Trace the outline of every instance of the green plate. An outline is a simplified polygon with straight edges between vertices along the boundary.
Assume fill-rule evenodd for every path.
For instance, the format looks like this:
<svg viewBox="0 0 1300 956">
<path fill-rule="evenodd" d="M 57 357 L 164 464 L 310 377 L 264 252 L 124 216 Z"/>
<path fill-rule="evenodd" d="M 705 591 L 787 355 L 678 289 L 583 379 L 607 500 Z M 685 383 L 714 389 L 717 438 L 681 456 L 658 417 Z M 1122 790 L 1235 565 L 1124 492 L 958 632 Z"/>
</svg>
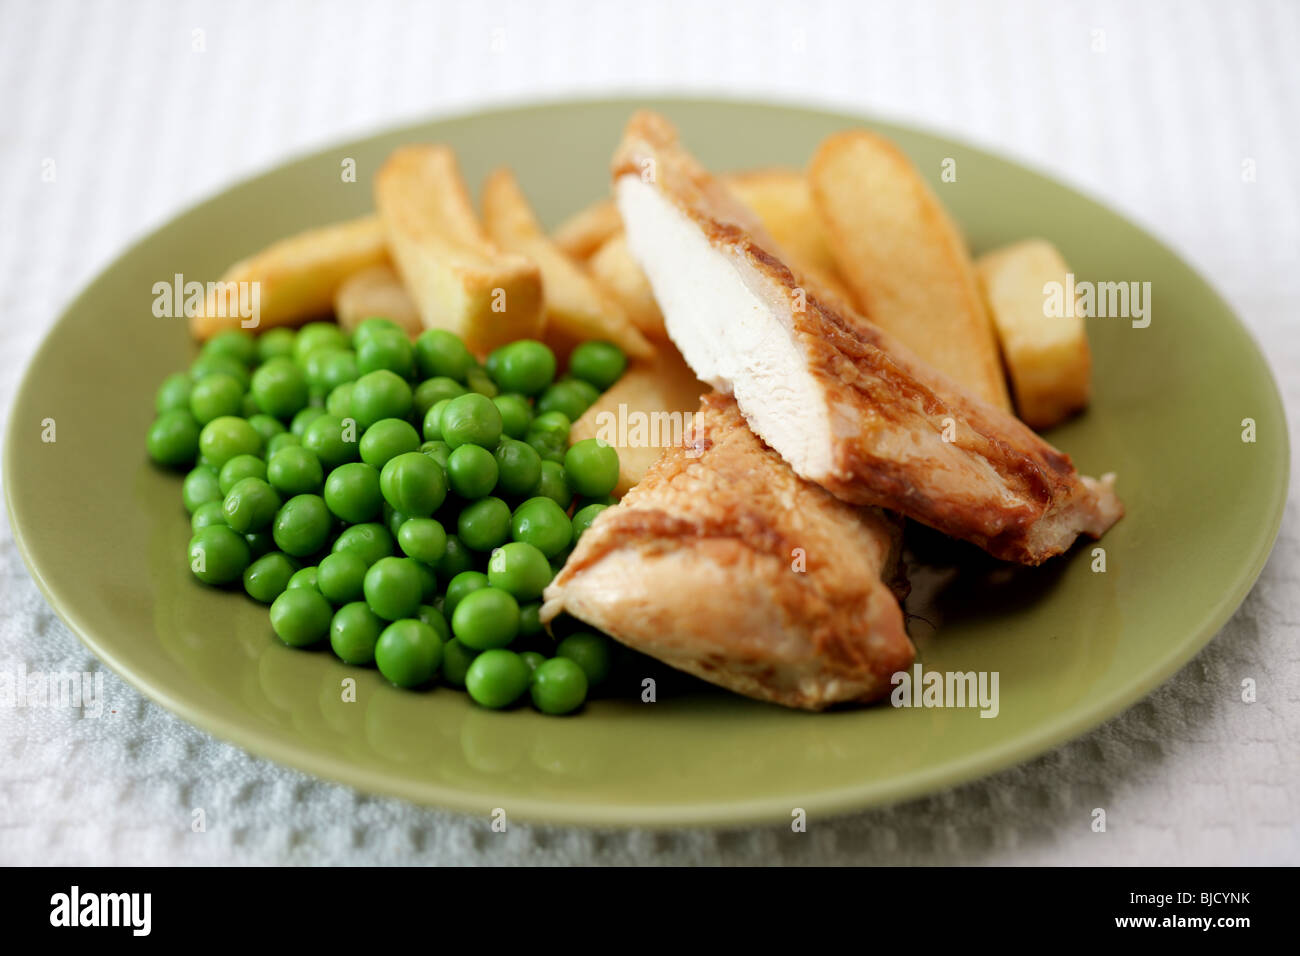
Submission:
<svg viewBox="0 0 1300 956">
<path fill-rule="evenodd" d="M 3 475 L 16 540 L 46 598 L 94 653 L 142 692 L 201 728 L 264 756 L 363 789 L 482 815 L 502 807 L 511 818 L 599 825 L 731 824 L 789 820 L 794 807 L 823 816 L 910 797 L 990 773 L 1078 736 L 1142 698 L 1186 663 L 1227 621 L 1259 575 L 1280 524 L 1289 462 L 1283 408 L 1261 352 L 1219 296 L 1166 246 L 1104 206 L 1014 163 L 947 139 L 846 115 L 736 102 L 620 100 L 555 104 L 482 113 L 409 127 L 320 152 L 243 183 L 179 217 L 127 251 L 85 290 L 55 325 L 26 374 L 9 421 Z M 325 652 L 294 651 L 276 642 L 262 605 L 196 584 L 187 570 L 188 517 L 180 505 L 180 480 L 149 465 L 143 449 L 156 385 L 195 354 L 183 321 L 152 316 L 153 284 L 179 274 L 206 282 L 239 257 L 295 231 L 370 210 L 370 177 L 389 151 L 404 142 L 437 140 L 455 145 L 472 186 L 497 164 L 510 164 L 548 224 L 607 192 L 607 162 L 629 112 L 646 104 L 677 121 L 687 144 L 713 169 L 804 163 L 822 136 L 851 125 L 869 125 L 896 139 L 932 180 L 978 250 L 1037 234 L 1054 239 L 1081 280 L 1150 281 L 1153 322 L 1142 330 L 1121 319 L 1091 320 L 1096 396 L 1087 414 L 1049 436 L 1088 474 L 1116 470 L 1129 515 L 1104 539 L 1106 571 L 1096 574 L 1090 545 L 1035 571 L 1007 569 L 921 535 L 916 547 L 930 561 L 957 565 L 922 569 L 908 607 L 926 670 L 998 672 L 999 714 L 984 720 L 975 709 L 859 709 L 813 716 L 702 688 L 652 703 L 597 699 L 577 718 L 547 718 L 528 709 L 488 713 L 449 689 L 414 694 L 386 686 L 374 671 L 348 669 Z M 956 158 L 957 182 L 938 182 L 942 161 Z M 356 703 L 341 700 L 341 681 L 356 677 Z M 359 182 L 343 182 L 339 171 L 354 158 Z M 44 419 L 56 421 L 56 442 L 41 441 Z M 1255 421 L 1255 442 L 1241 440 L 1246 418 Z"/>
</svg>

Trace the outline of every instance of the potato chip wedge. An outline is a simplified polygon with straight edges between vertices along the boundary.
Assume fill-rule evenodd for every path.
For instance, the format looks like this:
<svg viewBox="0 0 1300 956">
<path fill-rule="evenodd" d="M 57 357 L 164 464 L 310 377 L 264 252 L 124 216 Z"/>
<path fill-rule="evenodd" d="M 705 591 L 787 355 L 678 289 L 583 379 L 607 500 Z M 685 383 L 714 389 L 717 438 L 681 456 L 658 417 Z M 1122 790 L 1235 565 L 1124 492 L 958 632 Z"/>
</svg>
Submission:
<svg viewBox="0 0 1300 956">
<path fill-rule="evenodd" d="M 617 208 L 612 199 L 606 198 L 585 207 L 565 220 L 552 234 L 553 241 L 566 254 L 578 261 L 586 260 L 614 235 L 622 230 L 622 224 Z"/>
<path fill-rule="evenodd" d="M 934 368 L 991 405 L 1011 410 L 993 325 L 983 302 L 965 241 L 932 190 L 903 153 L 891 141 L 862 129 L 829 136 L 815 153 L 808 174 L 816 206 L 823 221 L 839 271 L 863 314 Z"/>
<path fill-rule="evenodd" d="M 625 235 L 620 230 L 605 241 L 587 260 L 587 270 L 608 295 L 616 300 L 628 317 L 644 335 L 657 339 L 666 339 L 663 316 L 647 278 L 628 250 Z"/>
<path fill-rule="evenodd" d="M 536 262 L 543 276 L 544 310 L 548 340 L 557 342 L 557 350 L 563 353 L 582 341 L 600 339 L 615 343 L 630 357 L 650 357 L 655 349 L 624 312 L 620 305 L 558 247 L 543 230 L 512 173 L 504 168 L 491 173 L 484 185 L 482 201 L 485 225 L 492 240 L 502 248 Z"/>
<path fill-rule="evenodd" d="M 682 443 L 684 437 L 689 437 L 694 415 L 700 407 L 700 397 L 711 389 L 698 380 L 674 346 L 664 342 L 652 359 L 637 362 L 574 423 L 569 437 L 574 442 L 589 438 L 601 439 L 617 449 L 620 461 L 620 476 L 614 494 L 620 496 L 637 484 L 666 448 Z"/>
<path fill-rule="evenodd" d="M 404 329 L 411 338 L 417 336 L 423 329 L 418 309 L 392 266 L 386 263 L 364 269 L 347 278 L 335 293 L 334 310 L 338 323 L 349 335 L 366 318 L 379 316 L 390 319 Z"/>
<path fill-rule="evenodd" d="M 472 351 L 481 354 L 514 339 L 539 337 L 543 327 L 541 273 L 533 261 L 494 245 L 478 221 L 452 149 L 441 145 L 410 145 L 395 150 L 375 176 L 375 200 L 397 270 L 416 305 L 425 328 L 442 328 L 461 336 Z"/>
<path fill-rule="evenodd" d="M 1054 282 L 1066 287 L 1067 264 L 1056 247 L 1045 239 L 1029 239 L 988 252 L 976 259 L 976 271 L 1001 344 L 1002 354 L 1009 371 L 1018 417 L 1037 430 L 1057 424 L 1087 405 L 1090 397 L 1091 356 L 1082 315 L 1055 317 L 1046 315 L 1044 286 Z"/>
<path fill-rule="evenodd" d="M 854 303 L 853 295 L 838 274 L 836 262 L 814 201 L 810 185 L 802 172 L 785 168 L 771 168 L 734 173 L 721 177 L 728 188 L 757 215 L 765 228 L 781 247 L 788 265 L 845 303 Z"/>
<path fill-rule="evenodd" d="M 294 325 L 330 314 L 338 288 L 351 274 L 389 259 L 383 227 L 376 216 L 368 216 L 297 233 L 231 266 L 216 284 L 211 286 L 200 310 L 190 317 L 191 333 L 203 341 L 224 330 L 240 327 L 245 318 L 237 306 L 240 284 L 246 283 L 256 295 L 243 297 L 250 302 L 256 302 L 256 326 L 248 326 L 254 331 L 277 326 Z"/>
</svg>

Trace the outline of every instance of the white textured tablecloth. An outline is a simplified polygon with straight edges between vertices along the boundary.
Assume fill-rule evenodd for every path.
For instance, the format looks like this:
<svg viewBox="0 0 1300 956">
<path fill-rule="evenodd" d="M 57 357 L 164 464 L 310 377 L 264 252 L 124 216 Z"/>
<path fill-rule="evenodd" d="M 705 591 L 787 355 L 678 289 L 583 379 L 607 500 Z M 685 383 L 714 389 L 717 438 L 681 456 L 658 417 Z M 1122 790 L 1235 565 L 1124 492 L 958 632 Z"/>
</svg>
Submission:
<svg viewBox="0 0 1300 956">
<path fill-rule="evenodd" d="M 81 2 L 0 0 L 0 405 L 6 414 L 23 367 L 64 304 L 126 244 L 198 199 L 292 154 L 391 124 L 497 102 L 634 91 L 718 92 L 844 108 L 942 130 L 1027 161 L 1106 199 L 1174 245 L 1228 297 L 1265 348 L 1289 404 L 1293 448 L 1300 414 L 1300 65 L 1300 3 L 1284 2 L 885 4 L 790 2 L 719 4 L 701 0 L 540 3 Z M 937 796 L 792 833 L 787 828 L 649 833 L 517 826 L 497 835 L 483 822 L 361 794 L 249 756 L 183 723 L 105 672 L 109 705 L 131 719 L 85 720 L 69 709 L 0 708 L 0 863 L 411 863 L 817 863 L 1300 863 L 1300 530 L 1292 507 L 1261 581 L 1230 624 L 1195 661 L 1143 703 L 1084 738 L 1017 769 Z M 4 524 L 0 541 L 0 666 L 67 670 L 102 669 L 39 596 Z M 1258 702 L 1240 702 L 1240 678 L 1256 678 Z M 1107 808 L 1107 833 L 1091 832 L 1090 811 Z M 191 832 L 191 807 L 206 808 L 207 832 Z"/>
</svg>

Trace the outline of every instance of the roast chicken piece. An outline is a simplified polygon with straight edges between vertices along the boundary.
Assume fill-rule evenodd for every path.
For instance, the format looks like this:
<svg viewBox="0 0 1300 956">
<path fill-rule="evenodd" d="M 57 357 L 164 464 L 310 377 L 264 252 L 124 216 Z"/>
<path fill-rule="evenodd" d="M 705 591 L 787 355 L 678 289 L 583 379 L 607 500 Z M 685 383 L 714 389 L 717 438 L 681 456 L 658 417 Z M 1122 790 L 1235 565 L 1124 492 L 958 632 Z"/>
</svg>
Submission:
<svg viewBox="0 0 1300 956">
<path fill-rule="evenodd" d="M 668 449 L 637 486 L 593 522 L 544 596 L 541 618 L 547 624 L 564 610 L 628 645 L 674 667 L 746 696 L 815 711 L 840 702 L 875 700 L 891 691 L 890 675 L 911 665 L 914 652 L 894 590 L 899 544 L 899 521 L 877 510 L 852 507 L 794 474 L 783 459 L 754 436 L 731 397 L 707 394 L 684 445 Z"/>
<path fill-rule="evenodd" d="M 998 558 L 1034 565 L 1068 549 L 1080 533 L 1098 538 L 1124 514 L 1110 474 L 1099 480 L 1078 475 L 1067 455 L 1050 446 L 1010 414 L 984 403 L 926 365 L 876 327 L 802 285 L 780 260 L 772 242 L 752 226 L 753 216 L 679 145 L 674 128 L 659 115 L 641 111 L 631 119 L 613 161 L 615 192 L 631 251 L 646 273 L 665 316 L 668 333 L 699 378 L 721 392 L 733 394 L 749 426 L 800 474 L 851 504 L 884 507 L 980 546 Z"/>
</svg>

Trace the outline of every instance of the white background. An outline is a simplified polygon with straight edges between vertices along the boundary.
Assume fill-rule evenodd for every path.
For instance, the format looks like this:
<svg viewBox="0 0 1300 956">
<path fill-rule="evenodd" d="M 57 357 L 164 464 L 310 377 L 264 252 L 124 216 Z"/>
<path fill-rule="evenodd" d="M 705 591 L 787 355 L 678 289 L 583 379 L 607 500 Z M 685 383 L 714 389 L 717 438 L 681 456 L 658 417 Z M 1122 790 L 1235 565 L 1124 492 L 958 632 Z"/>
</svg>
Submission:
<svg viewBox="0 0 1300 956">
<path fill-rule="evenodd" d="M 1296 183 L 1300 153 L 1300 4 L 1287 2 L 1077 3 L 620 2 L 512 3 L 77 2 L 0 0 L 0 404 L 6 413 L 23 366 L 65 303 L 127 244 L 198 199 L 288 156 L 389 125 L 487 104 L 624 92 L 691 91 L 833 106 L 947 132 L 1042 168 L 1123 210 L 1179 250 L 1229 298 L 1267 351 L 1289 405 L 1293 448 L 1300 409 L 1300 198 Z M 0 862 L 878 862 L 1097 863 L 1300 862 L 1300 587 L 1300 531 L 1293 508 L 1255 593 L 1215 642 L 1162 690 L 1094 733 L 1028 765 L 939 796 L 810 828 L 642 833 L 514 826 L 501 836 L 482 823 L 359 794 L 250 757 L 185 725 L 106 674 L 108 702 L 131 720 L 79 720 L 69 713 L 18 709 L 0 711 Z M 79 670 L 98 666 L 41 600 L 3 525 L 0 541 L 0 666 Z M 1241 704 L 1237 685 L 1247 675 L 1258 682 L 1259 702 Z M 1090 832 L 1090 810 L 1106 807 L 1108 832 Z M 190 832 L 191 807 L 206 808 L 207 833 Z M 57 182 L 41 182 L 47 159 L 56 163 Z M 193 50 L 194 29 L 204 30 L 205 51 Z M 1258 178 L 1242 182 L 1248 158 Z"/>
</svg>

